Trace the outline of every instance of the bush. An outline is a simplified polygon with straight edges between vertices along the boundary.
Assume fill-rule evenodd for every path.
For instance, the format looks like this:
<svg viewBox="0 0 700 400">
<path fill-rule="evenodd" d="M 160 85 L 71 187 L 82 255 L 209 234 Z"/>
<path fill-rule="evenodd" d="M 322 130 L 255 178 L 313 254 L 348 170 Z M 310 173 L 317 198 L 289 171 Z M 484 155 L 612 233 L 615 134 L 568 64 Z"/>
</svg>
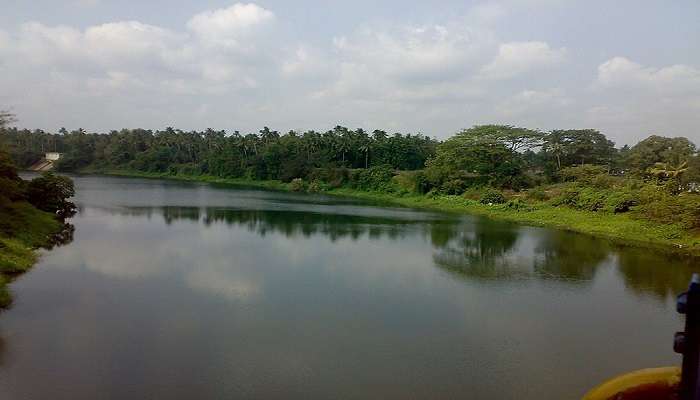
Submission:
<svg viewBox="0 0 700 400">
<path fill-rule="evenodd" d="M 552 205 L 557 206 L 567 206 L 579 210 L 618 213 L 630 211 L 633 207 L 639 204 L 639 198 L 638 193 L 629 187 L 623 188 L 602 190 L 593 187 L 583 186 L 576 184 L 569 184 L 564 189 L 559 196 L 552 200 Z"/>
<path fill-rule="evenodd" d="M 544 201 L 548 200 L 548 196 L 546 192 L 543 188 L 538 186 L 528 191 L 526 195 L 528 199 L 539 201 Z"/>
<path fill-rule="evenodd" d="M 41 210 L 51 212 L 59 215 L 63 217 L 71 216 L 75 211 L 75 205 L 71 202 L 67 200 L 74 195 L 74 189 L 72 180 L 68 177 L 56 175 L 52 173 L 48 172 L 37 178 L 35 178 L 28 183 L 26 192 L 28 200 L 32 205 Z"/>
<path fill-rule="evenodd" d="M 290 184 L 290 190 L 294 192 L 300 192 L 305 191 L 306 187 L 305 183 L 304 182 L 301 178 L 296 178 L 292 180 Z"/>
<path fill-rule="evenodd" d="M 598 211 L 604 208 L 606 201 L 606 194 L 598 190 L 591 188 L 586 187 L 579 190 L 578 195 L 574 199 L 574 207 L 582 210 L 593 211 Z"/>
<path fill-rule="evenodd" d="M 528 176 L 520 174 L 516 174 L 516 175 L 500 177 L 499 178 L 490 180 L 489 184 L 503 189 L 511 189 L 515 191 L 519 191 L 526 188 L 534 186 L 534 181 Z"/>
<path fill-rule="evenodd" d="M 578 202 L 579 190 L 577 187 L 567 186 L 557 197 L 552 200 L 552 206 L 568 206 L 578 208 Z"/>
<path fill-rule="evenodd" d="M 465 190 L 467 185 L 462 179 L 451 179 L 451 180 L 444 182 L 441 187 L 442 192 L 452 195 L 458 195 L 463 194 Z"/>
<path fill-rule="evenodd" d="M 471 186 L 466 189 L 462 195 L 464 198 L 472 200 L 479 200 L 482 196 L 484 192 L 484 187 L 478 186 Z"/>
<path fill-rule="evenodd" d="M 606 211 L 614 213 L 622 213 L 631 211 L 633 207 L 639 205 L 638 193 L 632 190 L 629 187 L 610 192 L 606 201 Z"/>
<path fill-rule="evenodd" d="M 654 185 L 649 185 L 639 191 L 639 206 L 635 207 L 633 215 L 638 218 L 650 220 L 661 223 L 677 223 L 688 229 L 700 229 L 700 196 L 694 194 L 672 195 L 665 191 L 663 187 L 659 187 Z"/>
<path fill-rule="evenodd" d="M 532 209 L 529 205 L 520 199 L 514 199 L 507 202 L 506 205 L 507 208 L 517 211 L 528 211 Z"/>
<path fill-rule="evenodd" d="M 563 168 L 559 174 L 563 181 L 571 182 L 573 181 L 587 185 L 592 185 L 594 180 L 599 179 L 601 175 L 608 176 L 606 167 L 597 165 L 584 164 L 586 165 Z"/>
<path fill-rule="evenodd" d="M 329 190 L 329 186 L 326 184 L 318 180 L 313 180 L 308 186 L 307 191 L 312 193 L 316 193 L 325 191 Z"/>
<path fill-rule="evenodd" d="M 384 165 L 380 166 L 376 166 L 368 169 L 353 170 L 351 174 L 351 181 L 354 187 L 363 190 L 371 190 L 389 192 L 393 192 L 395 189 L 392 184 L 392 180 L 394 176 L 394 172 L 392 167 L 388 165 Z"/>
<path fill-rule="evenodd" d="M 281 171 L 279 175 L 279 179 L 284 182 L 291 182 L 295 178 L 303 178 L 307 177 L 311 173 L 311 169 L 305 159 L 295 158 L 284 165 L 284 167 Z"/>
<path fill-rule="evenodd" d="M 169 172 L 170 174 L 174 175 L 197 176 L 202 174 L 201 168 L 198 164 L 192 163 L 187 163 L 185 164 L 175 164 L 170 167 Z"/>
<path fill-rule="evenodd" d="M 483 204 L 502 204 L 506 202 L 506 198 L 500 191 L 493 189 L 489 189 L 485 191 L 479 201 Z"/>
<path fill-rule="evenodd" d="M 131 167 L 141 171 L 150 172 L 167 172 L 174 157 L 173 152 L 168 148 L 160 148 L 158 149 L 153 149 L 137 154 L 134 160 L 129 163 Z M 58 170 L 74 170 L 79 169 L 79 166 L 75 165 L 73 161 L 66 157 L 59 159 Z"/>
<path fill-rule="evenodd" d="M 405 192 L 423 194 L 427 193 L 432 187 L 425 174 L 423 171 L 400 171 L 397 175 L 393 177 L 393 181 L 396 186 Z"/>
<path fill-rule="evenodd" d="M 318 181 L 327 183 L 330 188 L 338 188 L 343 186 L 349 182 L 349 170 L 345 168 L 325 167 L 327 168 L 316 168 L 310 172 L 307 178 L 311 181 Z"/>
</svg>

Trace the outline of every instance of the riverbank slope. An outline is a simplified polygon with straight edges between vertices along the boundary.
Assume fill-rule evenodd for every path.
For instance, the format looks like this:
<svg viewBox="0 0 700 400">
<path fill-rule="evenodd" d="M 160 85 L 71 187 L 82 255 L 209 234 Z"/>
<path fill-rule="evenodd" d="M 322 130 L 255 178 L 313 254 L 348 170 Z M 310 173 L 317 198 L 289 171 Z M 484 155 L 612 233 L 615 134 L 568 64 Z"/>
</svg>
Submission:
<svg viewBox="0 0 700 400">
<path fill-rule="evenodd" d="M 627 214 L 601 213 L 577 210 L 561 206 L 554 206 L 545 202 L 511 202 L 503 204 L 483 204 L 478 201 L 455 195 L 429 195 L 407 194 L 403 195 L 370 191 L 342 187 L 322 191 L 321 193 L 383 202 L 402 206 L 476 215 L 534 226 L 549 227 L 593 235 L 614 240 L 620 243 L 638 246 L 647 246 L 675 253 L 696 256 L 700 256 L 700 232 L 689 231 L 678 224 L 664 224 L 632 218 Z M 300 188 L 292 183 L 270 180 L 229 179 L 203 175 L 173 175 L 165 173 L 149 173 L 137 171 L 118 170 L 86 171 L 85 172 L 117 176 L 169 179 L 235 185 L 287 191 L 299 191 Z"/>
<path fill-rule="evenodd" d="M 25 201 L 0 204 L 0 308 L 7 307 L 11 302 L 11 297 L 7 285 L 14 277 L 28 270 L 37 261 L 37 248 L 50 245 L 52 237 L 61 231 L 63 225 L 53 214 L 39 210 Z"/>
</svg>

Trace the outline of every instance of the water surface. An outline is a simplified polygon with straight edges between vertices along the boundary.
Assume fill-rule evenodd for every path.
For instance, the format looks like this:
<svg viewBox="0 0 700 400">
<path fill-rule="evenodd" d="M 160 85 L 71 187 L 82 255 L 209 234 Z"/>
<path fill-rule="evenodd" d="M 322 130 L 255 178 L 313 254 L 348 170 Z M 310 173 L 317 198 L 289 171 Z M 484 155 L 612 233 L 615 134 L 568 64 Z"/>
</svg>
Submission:
<svg viewBox="0 0 700 400">
<path fill-rule="evenodd" d="M 684 290 L 690 275 L 690 261 L 638 248 L 622 248 L 606 241 L 572 233 L 503 223 L 480 218 L 383 206 L 354 200 L 156 180 L 78 176 L 74 241 L 46 252 L 36 267 L 12 284 L 16 305 L 0 315 L 0 399 L 414 399 L 575 399 L 603 379 L 632 369 L 678 364 L 680 359 L 671 351 L 673 332 L 681 329 L 682 321 L 674 312 L 674 295 Z"/>
</svg>

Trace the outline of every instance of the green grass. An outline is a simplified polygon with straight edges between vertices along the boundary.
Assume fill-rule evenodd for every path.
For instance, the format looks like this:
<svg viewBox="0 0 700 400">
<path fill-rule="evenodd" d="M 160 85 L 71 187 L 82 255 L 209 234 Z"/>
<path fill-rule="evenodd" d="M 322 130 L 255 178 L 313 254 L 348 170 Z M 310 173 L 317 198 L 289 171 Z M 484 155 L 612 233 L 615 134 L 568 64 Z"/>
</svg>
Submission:
<svg viewBox="0 0 700 400">
<path fill-rule="evenodd" d="M 347 188 L 339 188 L 323 192 L 329 194 L 383 202 L 407 207 L 428 209 L 485 216 L 491 218 L 535 226 L 549 227 L 588 234 L 638 246 L 649 246 L 676 253 L 692 255 L 700 255 L 700 233 L 688 231 L 678 224 L 664 224 L 632 218 L 627 214 L 617 214 L 575 210 L 567 207 L 556 207 L 543 202 L 528 205 L 524 208 L 514 209 L 505 204 L 501 205 L 488 205 L 456 195 L 441 195 L 437 196 L 409 195 L 365 191 Z M 292 189 L 290 184 L 272 180 L 254 181 L 255 180 L 221 178 L 210 176 L 188 176 L 118 170 L 101 172 L 110 175 L 151 178 L 158 178 L 204 182 L 288 191 Z"/>
<path fill-rule="evenodd" d="M 536 226 L 549 227 L 588 234 L 620 241 L 635 245 L 649 245 L 681 253 L 700 255 L 700 235 L 688 231 L 678 224 L 661 224 L 632 218 L 626 214 L 609 214 L 575 210 L 564 207 L 556 207 L 542 203 L 518 210 L 510 208 L 506 205 L 487 205 L 459 196 L 443 195 L 434 197 L 420 196 L 395 196 L 388 194 L 366 192 L 349 189 L 334 189 L 331 193 L 366 199 L 387 201 L 392 203 L 415 208 L 425 208 L 451 212 L 465 213 Z"/>
<path fill-rule="evenodd" d="M 12 274 L 24 272 L 28 270 L 33 265 L 36 260 L 36 255 L 33 247 L 28 246 L 20 240 L 7 238 L 0 238 L 0 271 L 4 274 Z"/>
<path fill-rule="evenodd" d="M 51 235 L 61 230 L 61 224 L 52 214 L 41 211 L 23 201 L 0 205 L 0 308 L 8 307 L 11 302 L 11 297 L 7 286 L 9 276 L 27 271 L 37 260 L 35 249 L 48 243 Z"/>
<path fill-rule="evenodd" d="M 61 227 L 61 223 L 57 220 L 53 214 L 38 210 L 28 203 L 24 202 L 15 202 L 10 204 L 0 205 L 0 237 L 10 237 L 18 240 L 31 247 L 38 247 L 46 244 L 49 236 L 58 231 Z"/>
</svg>

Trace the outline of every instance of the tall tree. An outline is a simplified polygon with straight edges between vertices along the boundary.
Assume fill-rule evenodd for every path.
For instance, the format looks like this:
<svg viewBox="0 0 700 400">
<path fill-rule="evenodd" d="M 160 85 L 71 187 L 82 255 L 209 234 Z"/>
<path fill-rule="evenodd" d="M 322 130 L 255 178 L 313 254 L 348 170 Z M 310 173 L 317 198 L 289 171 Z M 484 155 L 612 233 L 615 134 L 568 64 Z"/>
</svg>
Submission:
<svg viewBox="0 0 700 400">
<path fill-rule="evenodd" d="M 696 151 L 696 146 L 685 137 L 678 137 L 672 138 L 654 135 L 652 135 L 632 147 L 628 153 L 626 163 L 633 172 L 640 173 L 647 173 L 656 163 L 667 163 L 673 165 L 679 165 L 690 160 L 690 159 Z"/>
<path fill-rule="evenodd" d="M 523 147 L 513 143 L 524 143 L 530 140 L 531 132 L 517 128 L 505 126 L 483 125 L 464 130 L 437 146 L 435 155 L 428 163 L 428 173 L 434 181 L 442 181 L 461 177 L 474 176 L 487 179 L 490 183 L 498 185 L 508 184 L 515 177 L 522 173 L 523 157 L 516 150 Z M 528 137 L 526 138 L 518 138 L 519 133 Z"/>
<path fill-rule="evenodd" d="M 613 142 L 607 139 L 605 135 L 596 130 L 590 129 L 581 129 L 577 130 L 555 130 L 545 135 L 542 149 L 547 154 L 556 162 L 558 169 L 574 165 L 583 164 L 611 165 L 616 151 Z"/>
</svg>

